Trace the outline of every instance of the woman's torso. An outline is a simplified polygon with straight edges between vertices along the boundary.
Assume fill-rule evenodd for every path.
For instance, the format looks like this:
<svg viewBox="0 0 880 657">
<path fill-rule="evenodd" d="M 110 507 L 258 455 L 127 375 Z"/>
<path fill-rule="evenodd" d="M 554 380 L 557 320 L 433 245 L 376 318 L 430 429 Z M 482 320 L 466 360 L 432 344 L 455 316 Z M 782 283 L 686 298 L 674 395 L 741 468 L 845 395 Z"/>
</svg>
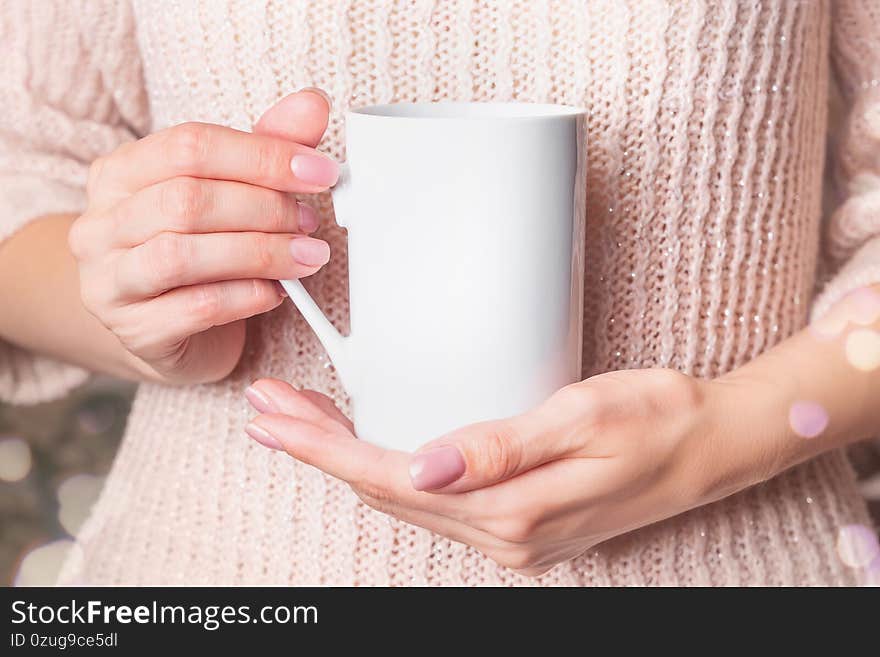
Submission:
<svg viewBox="0 0 880 657">
<path fill-rule="evenodd" d="M 194 119 L 246 129 L 279 97 L 303 86 L 321 86 L 335 101 L 323 149 L 344 159 L 342 114 L 349 106 L 415 100 L 521 100 L 581 105 L 587 108 L 587 262 L 583 376 L 612 369 L 663 366 L 700 376 L 716 376 L 752 358 L 804 325 L 816 278 L 824 139 L 829 9 L 826 2 L 522 1 L 505 3 L 472 1 L 202 2 L 187 3 L 135 2 L 137 29 L 155 129 Z M 142 385 L 113 473 L 61 579 L 102 583 L 503 583 L 524 581 L 471 550 L 363 507 L 347 487 L 300 463 L 254 446 L 242 434 L 249 410 L 241 392 L 256 376 L 275 376 L 346 399 L 315 336 L 289 304 L 250 323 L 247 350 L 234 376 L 218 384 L 178 389 Z M 837 527 L 861 519 L 863 511 L 844 457 L 833 453 L 733 498 L 617 539 L 551 571 L 542 584 L 620 584 L 843 583 L 852 577 L 834 554 Z M 330 242 L 335 257 L 307 286 L 341 329 L 347 325 L 345 233 L 334 226 L 328 197 L 311 198 L 326 219 L 319 235 Z"/>
</svg>

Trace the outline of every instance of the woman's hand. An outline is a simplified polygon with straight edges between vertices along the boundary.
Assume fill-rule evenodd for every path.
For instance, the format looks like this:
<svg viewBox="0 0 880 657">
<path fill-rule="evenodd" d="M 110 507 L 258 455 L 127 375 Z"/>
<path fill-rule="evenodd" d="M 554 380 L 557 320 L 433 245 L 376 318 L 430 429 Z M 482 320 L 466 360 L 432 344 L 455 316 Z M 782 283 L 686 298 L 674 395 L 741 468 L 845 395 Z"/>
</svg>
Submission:
<svg viewBox="0 0 880 657">
<path fill-rule="evenodd" d="M 351 424 L 327 396 L 311 391 L 298 392 L 286 383 L 266 379 L 255 382 L 245 394 L 260 414 L 246 429 L 252 438 L 348 482 L 361 499 L 374 508 L 476 548 L 500 564 L 535 576 L 607 539 L 743 490 L 819 453 L 880 433 L 880 288 L 859 291 L 844 299 L 816 326 L 798 333 L 744 366 L 714 381 L 698 380 L 670 370 L 651 369 L 610 372 L 564 388 L 533 411 L 508 419 L 471 425 L 423 446 L 415 455 L 386 450 L 354 438 Z"/>
<path fill-rule="evenodd" d="M 204 382 L 224 378 L 235 366 L 243 350 L 246 318 L 272 309 L 282 302 L 284 295 L 274 279 L 313 275 L 330 258 L 327 242 L 306 236 L 319 227 L 316 212 L 290 194 L 323 192 L 337 180 L 337 164 L 314 149 L 327 126 L 329 106 L 321 92 L 305 90 L 282 99 L 261 118 L 252 134 L 210 124 L 185 123 L 123 146 L 92 164 L 88 184 L 88 210 L 73 223 L 68 241 L 78 264 L 82 299 L 87 310 L 116 335 L 131 357 L 131 366 L 149 378 L 172 383 Z"/>
<path fill-rule="evenodd" d="M 505 420 L 471 425 L 424 446 L 414 457 L 354 439 L 351 424 L 327 397 L 311 391 L 299 392 L 277 380 L 259 380 L 248 390 L 248 397 L 260 413 L 247 432 L 262 444 L 279 449 L 348 482 L 361 499 L 374 508 L 476 548 L 500 564 L 528 574 L 539 574 L 612 536 L 663 519 L 708 501 L 704 475 L 710 426 L 708 384 L 670 370 L 615 371 L 564 388 L 532 412 Z"/>
</svg>

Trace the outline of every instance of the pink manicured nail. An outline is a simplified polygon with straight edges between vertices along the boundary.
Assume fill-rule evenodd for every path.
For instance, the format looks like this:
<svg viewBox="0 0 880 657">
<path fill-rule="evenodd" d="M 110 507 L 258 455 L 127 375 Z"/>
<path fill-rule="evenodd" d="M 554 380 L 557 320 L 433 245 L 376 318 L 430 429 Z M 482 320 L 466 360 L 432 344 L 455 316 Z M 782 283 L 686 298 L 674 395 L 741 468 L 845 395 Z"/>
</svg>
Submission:
<svg viewBox="0 0 880 657">
<path fill-rule="evenodd" d="M 328 94 L 323 90 L 319 88 L 315 87 L 305 87 L 301 89 L 296 93 L 310 92 L 316 94 L 320 96 L 324 99 L 328 106 L 328 108 L 332 106 L 332 101 Z"/>
<path fill-rule="evenodd" d="M 320 266 L 325 264 L 329 261 L 330 255 L 329 245 L 322 240 L 306 237 L 292 239 L 290 248 L 291 252 L 295 260 L 301 264 L 308 266 Z"/>
<path fill-rule="evenodd" d="M 258 411 L 261 413 L 276 413 L 280 412 L 278 408 L 272 400 L 264 393 L 253 386 L 248 386 L 245 391 L 245 395 L 250 404 Z"/>
<path fill-rule="evenodd" d="M 245 428 L 245 432 L 255 441 L 268 448 L 275 450 L 283 450 L 283 445 L 267 431 L 261 427 L 253 423 L 249 423 Z"/>
<path fill-rule="evenodd" d="M 411 460 L 409 471 L 413 487 L 421 491 L 439 489 L 457 480 L 464 474 L 466 467 L 464 459 L 459 449 L 453 446 L 441 446 L 415 455 Z"/>
<path fill-rule="evenodd" d="M 295 176 L 302 182 L 323 187 L 329 187 L 336 183 L 338 176 L 338 164 L 330 158 L 315 154 L 301 154 L 293 156 L 290 166 Z"/>
<path fill-rule="evenodd" d="M 319 220 L 316 211 L 310 206 L 304 203 L 298 201 L 297 203 L 299 214 L 299 219 L 298 221 L 300 230 L 305 233 L 310 233 L 316 230 L 319 226 Z"/>
</svg>

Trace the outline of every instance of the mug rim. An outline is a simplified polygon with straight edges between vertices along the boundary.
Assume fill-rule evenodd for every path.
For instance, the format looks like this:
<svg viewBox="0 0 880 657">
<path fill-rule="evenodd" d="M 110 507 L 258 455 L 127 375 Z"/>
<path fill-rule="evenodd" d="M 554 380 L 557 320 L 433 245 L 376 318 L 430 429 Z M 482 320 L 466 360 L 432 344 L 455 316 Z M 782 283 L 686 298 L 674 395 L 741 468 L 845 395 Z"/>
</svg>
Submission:
<svg viewBox="0 0 880 657">
<path fill-rule="evenodd" d="M 507 102 L 442 101 L 438 102 L 407 102 L 369 105 L 351 109 L 346 113 L 352 117 L 425 121 L 495 121 L 504 120 L 523 121 L 573 117 L 586 114 L 586 109 L 570 105 L 513 101 Z"/>
</svg>

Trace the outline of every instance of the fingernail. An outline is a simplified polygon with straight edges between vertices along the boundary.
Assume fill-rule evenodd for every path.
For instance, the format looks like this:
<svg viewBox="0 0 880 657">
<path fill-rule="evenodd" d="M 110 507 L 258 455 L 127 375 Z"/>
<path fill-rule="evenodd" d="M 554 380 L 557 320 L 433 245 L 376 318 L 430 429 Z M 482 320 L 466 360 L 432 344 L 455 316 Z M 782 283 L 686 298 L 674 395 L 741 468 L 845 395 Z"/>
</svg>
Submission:
<svg viewBox="0 0 880 657">
<path fill-rule="evenodd" d="M 290 250 L 295 260 L 299 263 L 308 266 L 320 266 L 325 264 L 329 261 L 330 255 L 329 245 L 322 240 L 306 237 L 294 238 L 291 242 Z"/>
<path fill-rule="evenodd" d="M 245 393 L 245 397 L 254 408 L 261 413 L 275 413 L 280 412 L 276 404 L 262 391 L 251 385 L 246 388 Z"/>
<path fill-rule="evenodd" d="M 315 87 L 305 87 L 301 89 L 296 93 L 308 92 L 316 94 L 320 96 L 324 99 L 328 106 L 328 108 L 332 106 L 332 101 L 328 94 L 323 90 L 319 88 Z"/>
<path fill-rule="evenodd" d="M 277 289 L 279 295 L 283 298 L 285 298 L 289 296 L 287 292 L 283 286 L 280 282 L 276 281 L 275 283 L 276 291 Z"/>
<path fill-rule="evenodd" d="M 338 164 L 330 158 L 315 154 L 299 154 L 292 158 L 290 166 L 295 176 L 302 182 L 323 187 L 329 187 L 336 183 L 338 176 Z"/>
<path fill-rule="evenodd" d="M 409 471 L 413 487 L 421 491 L 438 489 L 450 484 L 457 480 L 464 474 L 466 466 L 464 459 L 459 449 L 453 446 L 441 446 L 415 455 L 411 461 Z"/>
<path fill-rule="evenodd" d="M 271 449 L 283 451 L 283 445 L 267 431 L 261 427 L 253 423 L 249 423 L 245 428 L 245 432 L 254 440 L 264 446 Z"/>
<path fill-rule="evenodd" d="M 298 221 L 301 231 L 305 233 L 310 233 L 318 229 L 319 221 L 316 211 L 310 206 L 302 202 L 297 202 L 299 214 L 299 219 Z"/>
</svg>

